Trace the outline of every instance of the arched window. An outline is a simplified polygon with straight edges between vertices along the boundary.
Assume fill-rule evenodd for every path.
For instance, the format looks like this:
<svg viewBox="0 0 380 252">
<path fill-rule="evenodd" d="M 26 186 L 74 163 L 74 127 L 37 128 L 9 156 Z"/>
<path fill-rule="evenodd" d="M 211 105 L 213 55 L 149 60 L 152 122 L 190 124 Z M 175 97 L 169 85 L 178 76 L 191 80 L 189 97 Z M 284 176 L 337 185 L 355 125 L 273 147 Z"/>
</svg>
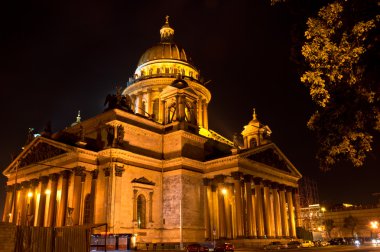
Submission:
<svg viewBox="0 0 380 252">
<path fill-rule="evenodd" d="M 142 229 L 146 228 L 146 200 L 144 195 L 140 194 L 137 199 L 137 216 L 138 228 Z"/>
<path fill-rule="evenodd" d="M 84 203 L 84 213 L 83 224 L 90 224 L 91 222 L 90 218 L 91 214 L 91 209 L 90 198 L 90 194 L 88 194 L 85 196 Z"/>
</svg>

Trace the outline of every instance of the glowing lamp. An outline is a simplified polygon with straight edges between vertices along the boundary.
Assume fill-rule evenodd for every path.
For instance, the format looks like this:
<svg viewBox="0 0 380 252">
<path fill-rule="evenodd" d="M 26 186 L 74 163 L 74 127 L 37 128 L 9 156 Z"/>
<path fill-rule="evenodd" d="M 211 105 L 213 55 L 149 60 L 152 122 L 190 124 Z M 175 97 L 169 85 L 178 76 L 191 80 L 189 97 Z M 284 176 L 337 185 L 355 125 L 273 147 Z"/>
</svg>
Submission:
<svg viewBox="0 0 380 252">
<path fill-rule="evenodd" d="M 223 195 L 226 195 L 228 191 L 227 190 L 226 188 L 222 188 L 221 191 Z"/>
<path fill-rule="evenodd" d="M 379 225 L 378 221 L 372 221 L 371 220 L 370 225 L 372 229 L 377 229 Z"/>
</svg>

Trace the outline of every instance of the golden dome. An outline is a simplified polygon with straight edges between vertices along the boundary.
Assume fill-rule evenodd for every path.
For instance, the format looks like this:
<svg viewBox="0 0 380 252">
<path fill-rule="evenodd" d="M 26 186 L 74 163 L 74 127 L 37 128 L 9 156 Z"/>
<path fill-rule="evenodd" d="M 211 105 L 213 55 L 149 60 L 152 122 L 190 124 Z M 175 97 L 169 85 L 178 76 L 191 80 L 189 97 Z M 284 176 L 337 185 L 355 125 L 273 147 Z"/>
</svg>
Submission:
<svg viewBox="0 0 380 252">
<path fill-rule="evenodd" d="M 160 43 L 152 47 L 145 51 L 143 55 L 140 58 L 138 65 L 139 66 L 147 62 L 155 60 L 166 59 L 179 60 L 184 61 L 189 63 L 186 54 L 184 50 L 174 43 L 166 42 L 160 42 Z"/>
<path fill-rule="evenodd" d="M 138 62 L 138 67 L 148 62 L 152 61 L 165 59 L 182 61 L 192 65 L 190 60 L 187 56 L 185 50 L 179 46 L 173 41 L 174 33 L 174 29 L 170 27 L 169 22 L 169 16 L 166 16 L 166 20 L 165 23 L 160 30 L 161 39 L 159 43 L 153 46 L 146 50 L 140 58 Z"/>
<path fill-rule="evenodd" d="M 260 123 L 258 119 L 257 118 L 256 111 L 254 107 L 253 110 L 253 118 L 248 124 L 248 125 L 259 126 L 260 126 Z"/>
</svg>

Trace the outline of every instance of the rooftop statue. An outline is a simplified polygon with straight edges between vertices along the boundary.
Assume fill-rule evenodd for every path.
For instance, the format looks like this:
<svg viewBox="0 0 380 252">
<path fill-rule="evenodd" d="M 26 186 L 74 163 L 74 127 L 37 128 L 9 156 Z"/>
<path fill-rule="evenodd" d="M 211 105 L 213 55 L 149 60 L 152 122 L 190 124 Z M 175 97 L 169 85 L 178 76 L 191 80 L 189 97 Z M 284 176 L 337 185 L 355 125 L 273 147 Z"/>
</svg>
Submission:
<svg viewBox="0 0 380 252">
<path fill-rule="evenodd" d="M 116 94 L 108 94 L 105 101 L 104 106 L 109 106 L 104 110 L 106 111 L 108 110 L 117 108 L 120 109 L 130 112 L 132 111 L 131 106 L 132 102 L 129 96 L 122 95 L 121 88 L 120 86 L 116 87 Z"/>
</svg>

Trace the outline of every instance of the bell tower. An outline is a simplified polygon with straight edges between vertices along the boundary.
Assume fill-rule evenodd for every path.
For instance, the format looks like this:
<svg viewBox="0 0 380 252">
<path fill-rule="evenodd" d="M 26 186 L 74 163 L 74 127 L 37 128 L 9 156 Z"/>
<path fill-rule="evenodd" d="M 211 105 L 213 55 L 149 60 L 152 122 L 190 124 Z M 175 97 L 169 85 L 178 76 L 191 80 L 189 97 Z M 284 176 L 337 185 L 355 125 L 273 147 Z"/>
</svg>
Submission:
<svg viewBox="0 0 380 252">
<path fill-rule="evenodd" d="M 270 142 L 269 137 L 272 133 L 269 127 L 266 125 L 261 124 L 257 118 L 257 116 L 255 108 L 253 110 L 253 119 L 247 124 L 249 125 L 244 126 L 244 129 L 241 134 L 242 134 L 244 142 L 244 149 L 248 149 L 256 147 Z"/>
</svg>

